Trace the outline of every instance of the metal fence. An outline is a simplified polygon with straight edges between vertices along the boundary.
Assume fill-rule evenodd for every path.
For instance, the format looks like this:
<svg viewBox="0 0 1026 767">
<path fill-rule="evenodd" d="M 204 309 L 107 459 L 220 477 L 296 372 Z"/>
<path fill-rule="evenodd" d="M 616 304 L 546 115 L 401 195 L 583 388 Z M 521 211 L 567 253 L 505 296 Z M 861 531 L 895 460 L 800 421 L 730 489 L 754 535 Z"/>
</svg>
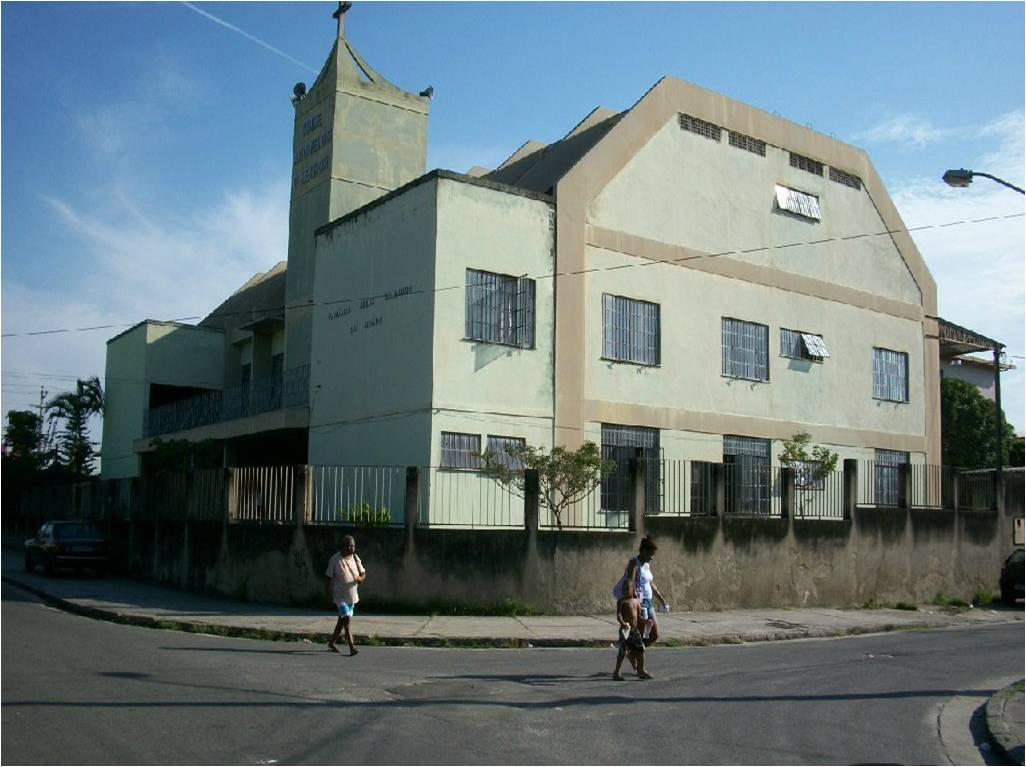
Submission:
<svg viewBox="0 0 1026 767">
<path fill-rule="evenodd" d="M 295 522 L 295 466 L 268 466 L 266 467 L 240 467 L 232 471 L 231 495 L 233 502 L 229 504 L 229 522 L 237 522 L 279 524 L 290 524 Z"/>
<path fill-rule="evenodd" d="M 422 467 L 421 473 L 420 507 L 418 511 L 419 524 L 426 527 L 495 528 L 511 528 L 524 529 L 524 502 L 522 494 L 477 471 L 456 470 L 440 467 Z"/>
<path fill-rule="evenodd" d="M 910 507 L 927 509 L 956 508 L 974 510 L 991 510 L 997 508 L 993 470 L 972 471 L 949 466 L 909 463 L 904 464 L 880 461 L 858 461 L 857 506 L 896 507 L 900 505 L 903 496 Z M 907 483 L 903 489 L 902 480 Z"/>
<path fill-rule="evenodd" d="M 958 474 L 958 507 L 971 510 L 988 510 L 996 508 L 996 491 L 994 475 L 989 469 L 984 471 L 963 471 Z"/>
<path fill-rule="evenodd" d="M 403 525 L 406 487 L 406 468 L 399 466 L 317 466 L 309 467 L 312 490 L 310 496 L 312 503 L 307 519 L 311 524 L 346 524 L 382 527 Z"/>
<path fill-rule="evenodd" d="M 795 480 L 793 511 L 795 518 L 829 520 L 839 520 L 844 518 L 844 471 L 834 471 L 822 476 L 796 471 Z"/>
</svg>

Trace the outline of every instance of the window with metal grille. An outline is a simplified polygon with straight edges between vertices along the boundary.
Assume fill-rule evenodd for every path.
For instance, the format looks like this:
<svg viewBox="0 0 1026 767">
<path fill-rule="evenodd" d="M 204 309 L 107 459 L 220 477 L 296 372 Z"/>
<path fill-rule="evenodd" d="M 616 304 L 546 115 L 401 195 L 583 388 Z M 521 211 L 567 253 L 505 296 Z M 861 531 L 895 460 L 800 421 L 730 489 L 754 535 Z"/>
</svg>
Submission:
<svg viewBox="0 0 1026 767">
<path fill-rule="evenodd" d="M 901 402 L 908 402 L 908 355 L 905 353 L 874 347 L 873 352 L 873 398 L 883 400 Z"/>
<path fill-rule="evenodd" d="M 791 166 L 805 171 L 815 175 L 822 176 L 824 167 L 822 163 L 811 158 L 807 157 L 791 152 L 790 155 L 790 164 Z"/>
<path fill-rule="evenodd" d="M 721 339 L 722 375 L 737 378 L 759 381 L 769 381 L 768 356 L 768 326 L 731 318 L 722 318 Z"/>
<path fill-rule="evenodd" d="M 659 304 L 603 293 L 603 358 L 646 365 L 658 365 L 660 361 L 660 309 Z"/>
<path fill-rule="evenodd" d="M 501 465 L 513 471 L 523 471 L 524 467 L 521 461 L 513 456 L 509 452 L 511 448 L 521 448 L 527 445 L 524 438 L 489 435 L 487 436 L 487 451 L 494 454 L 497 462 Z"/>
<path fill-rule="evenodd" d="M 714 141 L 719 142 L 721 137 L 721 128 L 714 124 L 689 115 L 681 113 L 679 117 L 681 128 L 690 132 L 697 134 Z"/>
<path fill-rule="evenodd" d="M 833 167 L 829 167 L 829 178 L 833 181 L 848 186 L 857 190 L 861 190 L 862 184 L 861 179 L 857 176 L 838 169 Z"/>
<path fill-rule="evenodd" d="M 635 448 L 642 448 L 642 457 L 645 461 L 646 513 L 658 512 L 661 506 L 659 429 L 653 428 L 602 423 L 602 459 L 616 462 L 616 469 L 604 478 L 601 485 L 601 508 L 605 511 L 627 512 L 631 508 L 630 485 L 630 460 L 635 457 Z"/>
<path fill-rule="evenodd" d="M 770 462 L 770 440 L 732 435 L 725 435 L 723 439 L 723 460 L 726 467 L 726 508 L 729 513 L 755 515 L 768 515 L 770 511 L 770 493 L 772 481 Z"/>
<path fill-rule="evenodd" d="M 465 339 L 509 345 L 533 349 L 535 340 L 535 281 L 525 277 L 518 277 L 471 269 L 466 269 L 466 294 Z"/>
<path fill-rule="evenodd" d="M 874 452 L 874 494 L 876 506 L 897 506 L 899 501 L 900 465 L 909 464 L 909 452 L 877 449 Z"/>
<path fill-rule="evenodd" d="M 480 466 L 479 456 L 481 445 L 481 435 L 449 432 L 442 431 L 441 436 L 441 468 L 468 470 L 478 470 Z"/>
<path fill-rule="evenodd" d="M 780 209 L 815 221 L 821 220 L 821 212 L 818 196 L 776 184 L 776 201 Z"/>
<path fill-rule="evenodd" d="M 802 331 L 780 328 L 780 356 L 809 360 L 819 362 L 830 356 L 822 336 Z"/>
<path fill-rule="evenodd" d="M 728 138 L 730 146 L 742 149 L 764 157 L 766 156 L 766 142 L 734 131 L 729 131 Z"/>
</svg>

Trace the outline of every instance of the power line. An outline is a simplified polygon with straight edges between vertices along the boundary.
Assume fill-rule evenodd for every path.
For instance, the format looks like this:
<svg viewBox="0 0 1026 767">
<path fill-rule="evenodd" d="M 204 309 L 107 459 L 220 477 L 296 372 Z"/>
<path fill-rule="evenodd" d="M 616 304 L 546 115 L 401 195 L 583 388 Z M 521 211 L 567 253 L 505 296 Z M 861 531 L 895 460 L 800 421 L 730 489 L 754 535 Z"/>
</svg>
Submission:
<svg viewBox="0 0 1026 767">
<path fill-rule="evenodd" d="M 646 260 L 641 263 L 589 268 L 568 272 L 556 272 L 533 276 L 529 274 L 520 275 L 538 281 L 547 279 L 564 278 L 602 272 L 662 265 L 681 266 L 683 262 L 766 252 L 804 246 L 810 247 L 832 243 L 844 242 L 867 237 L 890 236 L 897 234 L 1004 220 L 1023 217 L 1026 213 L 1018 213 L 906 228 L 890 229 L 853 235 L 743 249 L 737 249 L 707 254 L 690 255 L 668 260 Z M 252 307 L 242 310 L 210 313 L 205 319 L 210 319 L 284 311 L 301 308 L 310 308 L 385 299 L 397 300 L 415 296 L 430 295 L 447 291 L 465 289 L 465 284 L 428 289 L 411 290 L 396 296 L 389 292 L 340 298 L 319 302 L 308 301 L 294 304 L 285 304 L 267 307 Z M 34 337 L 75 332 L 86 332 L 104 329 L 117 329 L 130 328 L 138 325 L 139 321 L 131 323 L 116 323 L 75 328 L 61 328 L 0 334 L 0 338 Z M 166 320 L 162 322 L 176 323 L 202 319 L 199 315 Z"/>
</svg>

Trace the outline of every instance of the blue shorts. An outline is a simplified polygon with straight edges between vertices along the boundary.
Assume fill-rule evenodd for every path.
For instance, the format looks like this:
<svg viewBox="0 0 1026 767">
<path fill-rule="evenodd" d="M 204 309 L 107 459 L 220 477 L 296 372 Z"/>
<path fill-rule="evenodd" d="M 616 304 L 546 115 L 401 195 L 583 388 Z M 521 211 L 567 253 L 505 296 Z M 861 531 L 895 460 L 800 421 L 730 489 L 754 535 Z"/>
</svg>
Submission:
<svg viewBox="0 0 1026 767">
<path fill-rule="evenodd" d="M 655 619 L 655 612 L 650 599 L 641 599 L 640 602 L 639 611 L 640 619 L 646 621 Z"/>
<path fill-rule="evenodd" d="M 337 605 L 340 619 L 350 617 L 354 614 L 355 605 L 347 602 L 339 602 Z"/>
</svg>

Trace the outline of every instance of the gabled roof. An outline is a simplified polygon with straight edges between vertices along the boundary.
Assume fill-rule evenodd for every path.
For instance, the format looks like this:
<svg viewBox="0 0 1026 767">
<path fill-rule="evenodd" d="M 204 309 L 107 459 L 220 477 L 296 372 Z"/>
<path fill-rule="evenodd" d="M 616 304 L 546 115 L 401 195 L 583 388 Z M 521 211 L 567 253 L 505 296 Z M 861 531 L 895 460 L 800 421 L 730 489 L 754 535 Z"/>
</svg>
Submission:
<svg viewBox="0 0 1026 767">
<path fill-rule="evenodd" d="M 571 168 L 617 124 L 623 114 L 599 107 L 590 113 L 562 139 L 548 146 L 536 141 L 526 142 L 496 170 L 484 177 L 488 180 L 544 194 L 550 194 L 558 180 Z"/>
</svg>

